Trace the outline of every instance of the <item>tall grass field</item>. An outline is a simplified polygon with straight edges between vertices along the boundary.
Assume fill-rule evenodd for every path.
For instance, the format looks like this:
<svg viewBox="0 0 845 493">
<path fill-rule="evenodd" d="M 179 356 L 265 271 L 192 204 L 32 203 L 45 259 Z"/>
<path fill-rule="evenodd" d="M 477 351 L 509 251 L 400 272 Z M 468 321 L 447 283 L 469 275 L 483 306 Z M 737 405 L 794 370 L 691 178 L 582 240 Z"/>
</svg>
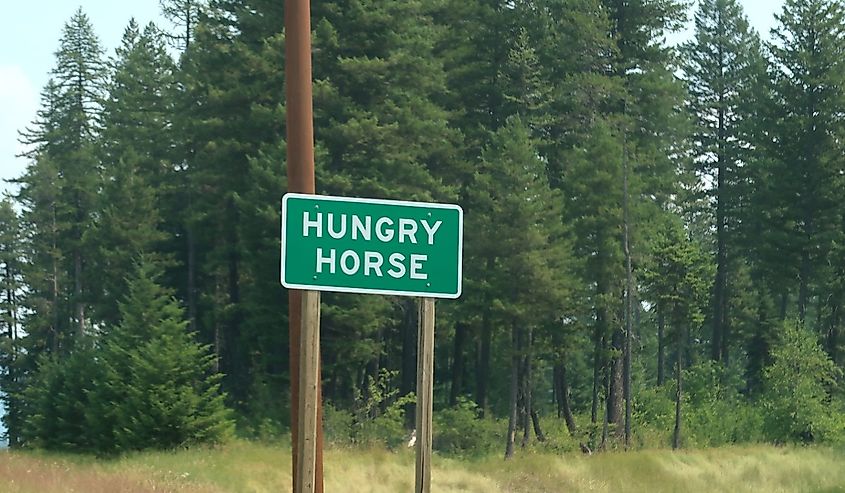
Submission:
<svg viewBox="0 0 845 493">
<path fill-rule="evenodd" d="M 776 448 L 768 445 L 675 452 L 664 450 L 607 453 L 590 456 L 568 454 L 559 456 L 526 452 L 509 462 L 493 456 L 474 460 L 458 460 L 434 456 L 431 490 L 439 493 L 458 492 L 676 492 L 680 493 L 711 492 L 845 492 L 845 450 L 825 448 Z M 37 453 L 0 452 L 0 493 L 23 493 L 79 492 L 84 493 L 186 492 L 195 493 L 262 493 L 291 491 L 290 449 L 283 445 L 265 445 L 239 441 L 220 448 L 187 450 L 168 453 L 142 453 L 115 460 Z M 330 493 L 395 493 L 412 491 L 415 468 L 411 450 L 396 451 L 351 449 L 327 449 L 325 456 L 325 490 Z"/>
</svg>

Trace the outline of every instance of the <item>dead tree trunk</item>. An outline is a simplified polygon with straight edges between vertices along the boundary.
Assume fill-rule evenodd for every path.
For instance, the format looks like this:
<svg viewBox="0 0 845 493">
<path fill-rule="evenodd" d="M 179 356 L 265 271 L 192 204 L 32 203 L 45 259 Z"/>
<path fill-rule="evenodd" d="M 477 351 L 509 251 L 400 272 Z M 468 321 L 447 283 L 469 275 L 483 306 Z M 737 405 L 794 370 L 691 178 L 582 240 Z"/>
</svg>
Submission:
<svg viewBox="0 0 845 493">
<path fill-rule="evenodd" d="M 514 323 L 511 330 L 512 347 L 511 370 L 510 398 L 509 405 L 509 414 L 508 429 L 506 439 L 505 459 L 509 459 L 513 457 L 514 453 L 514 446 L 517 422 L 517 405 L 519 380 L 518 376 L 520 360 L 517 348 L 519 339 L 519 330 Z"/>
</svg>

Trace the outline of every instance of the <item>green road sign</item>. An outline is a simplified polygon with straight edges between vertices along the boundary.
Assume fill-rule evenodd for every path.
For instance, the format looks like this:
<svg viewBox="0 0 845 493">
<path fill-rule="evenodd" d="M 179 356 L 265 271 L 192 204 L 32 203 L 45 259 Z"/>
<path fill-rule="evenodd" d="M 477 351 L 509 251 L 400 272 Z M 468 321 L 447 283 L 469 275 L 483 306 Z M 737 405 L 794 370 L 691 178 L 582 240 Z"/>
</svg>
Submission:
<svg viewBox="0 0 845 493">
<path fill-rule="evenodd" d="M 455 205 L 295 194 L 289 193 L 283 197 L 282 217 L 281 282 L 286 287 L 295 289 L 456 299 L 461 295 L 463 232 L 463 210 Z"/>
</svg>

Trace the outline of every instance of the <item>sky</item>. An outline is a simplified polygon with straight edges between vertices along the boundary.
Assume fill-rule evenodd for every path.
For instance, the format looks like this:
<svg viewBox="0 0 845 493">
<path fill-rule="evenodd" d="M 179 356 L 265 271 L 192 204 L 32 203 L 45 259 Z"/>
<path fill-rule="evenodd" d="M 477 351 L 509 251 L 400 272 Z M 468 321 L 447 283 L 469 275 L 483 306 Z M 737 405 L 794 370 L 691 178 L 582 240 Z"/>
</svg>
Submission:
<svg viewBox="0 0 845 493">
<path fill-rule="evenodd" d="M 88 16 L 103 47 L 108 55 L 113 54 L 130 19 L 134 17 L 141 26 L 153 21 L 163 27 L 169 25 L 159 16 L 159 0 L 16 0 L 3 2 L 4 24 L 0 32 L 0 180 L 18 177 L 22 174 L 27 164 L 25 159 L 14 157 L 23 149 L 18 143 L 18 131 L 26 128 L 35 118 L 40 105 L 40 93 L 49 78 L 49 73 L 55 63 L 54 53 L 57 49 L 63 26 L 80 6 Z M 0 193 L 13 189 L 8 184 L 0 183 Z"/>
<path fill-rule="evenodd" d="M 0 31 L 0 180 L 4 180 L 21 176 L 27 164 L 26 159 L 14 157 L 23 150 L 18 141 L 18 131 L 25 129 L 35 118 L 40 104 L 40 92 L 46 84 L 55 61 L 54 56 L 64 24 L 79 7 L 88 15 L 106 53 L 112 55 L 130 18 L 134 17 L 141 26 L 153 21 L 164 27 L 168 26 L 159 14 L 159 0 L 76 0 L 16 0 L 4 2 L 4 27 Z M 780 10 L 784 0 L 740 0 L 752 25 L 766 40 L 770 29 L 774 24 L 774 13 Z M 691 26 L 684 32 L 671 37 L 670 42 L 684 41 L 692 32 Z M 1 181 L 0 193 L 13 191 L 14 187 Z"/>
</svg>

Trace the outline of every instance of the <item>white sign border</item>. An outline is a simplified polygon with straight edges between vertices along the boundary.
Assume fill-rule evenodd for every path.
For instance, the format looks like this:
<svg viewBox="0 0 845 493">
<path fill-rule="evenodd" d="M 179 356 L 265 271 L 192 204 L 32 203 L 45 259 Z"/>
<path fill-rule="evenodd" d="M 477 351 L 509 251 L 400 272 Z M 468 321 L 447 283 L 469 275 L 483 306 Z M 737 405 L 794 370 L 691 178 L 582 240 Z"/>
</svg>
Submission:
<svg viewBox="0 0 845 493">
<path fill-rule="evenodd" d="M 432 203 L 352 197 L 345 197 L 296 193 L 289 192 L 282 197 L 281 235 L 281 253 L 280 278 L 282 286 L 289 289 L 360 294 L 368 294 L 446 299 L 458 299 L 462 294 L 463 260 L 463 241 L 464 229 L 463 225 L 464 213 L 462 208 L 456 204 Z M 364 203 L 395 206 L 457 210 L 459 215 L 458 249 L 457 253 L 458 259 L 458 282 L 456 294 L 407 291 L 385 290 L 362 288 L 337 287 L 321 285 L 317 286 L 289 283 L 285 282 L 285 237 L 287 214 L 287 202 L 289 198 L 331 201 L 353 203 Z"/>
</svg>

